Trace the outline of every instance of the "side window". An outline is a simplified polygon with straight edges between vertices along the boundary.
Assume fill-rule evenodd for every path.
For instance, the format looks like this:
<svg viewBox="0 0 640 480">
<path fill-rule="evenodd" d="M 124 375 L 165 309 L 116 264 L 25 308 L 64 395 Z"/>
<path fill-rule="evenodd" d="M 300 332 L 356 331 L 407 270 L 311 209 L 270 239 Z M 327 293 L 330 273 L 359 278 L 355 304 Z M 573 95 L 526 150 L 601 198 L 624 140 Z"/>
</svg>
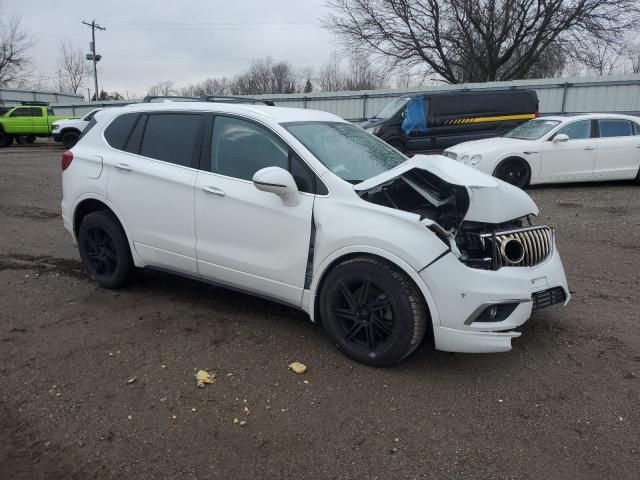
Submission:
<svg viewBox="0 0 640 480">
<path fill-rule="evenodd" d="M 11 117 L 24 117 L 31 116 L 31 109 L 29 108 L 24 107 L 22 108 L 18 108 L 11 113 Z"/>
<path fill-rule="evenodd" d="M 30 115 L 34 117 L 41 117 L 43 116 L 43 112 L 41 108 L 37 107 L 33 107 L 32 106 Z"/>
<path fill-rule="evenodd" d="M 94 110 L 96 111 L 91 112 L 84 117 L 83 120 L 84 121 L 88 122 L 92 120 L 95 115 L 99 110 Z"/>
<path fill-rule="evenodd" d="M 640 135 L 640 124 L 633 122 L 634 135 Z"/>
<path fill-rule="evenodd" d="M 140 114 L 136 113 L 128 113 L 117 117 L 106 129 L 104 133 L 104 136 L 108 144 L 112 147 L 119 150 L 123 150 L 127 142 L 133 127 Z"/>
<path fill-rule="evenodd" d="M 216 116 L 212 136 L 211 159 L 211 171 L 217 173 L 232 177 L 251 181 L 256 171 L 269 166 L 276 166 L 288 169 L 289 165 L 289 148 L 265 129 L 250 122 L 230 117 Z"/>
<path fill-rule="evenodd" d="M 54 116 L 55 114 L 54 115 L 54 110 L 52 108 L 48 108 L 47 111 L 48 115 L 50 116 Z"/>
<path fill-rule="evenodd" d="M 611 119 L 609 120 L 598 120 L 599 132 L 601 138 L 620 137 L 627 136 L 632 136 L 631 126 L 631 122 L 624 120 L 617 120 Z"/>
<path fill-rule="evenodd" d="M 571 139 L 587 139 L 591 137 L 591 120 L 583 120 L 581 121 L 573 122 L 561 128 L 557 131 L 556 135 L 561 134 L 565 134 Z"/>
<path fill-rule="evenodd" d="M 192 167 L 194 151 L 200 132 L 201 115 L 197 114 L 175 113 L 149 114 L 140 149 L 140 155 L 184 166 Z"/>
</svg>

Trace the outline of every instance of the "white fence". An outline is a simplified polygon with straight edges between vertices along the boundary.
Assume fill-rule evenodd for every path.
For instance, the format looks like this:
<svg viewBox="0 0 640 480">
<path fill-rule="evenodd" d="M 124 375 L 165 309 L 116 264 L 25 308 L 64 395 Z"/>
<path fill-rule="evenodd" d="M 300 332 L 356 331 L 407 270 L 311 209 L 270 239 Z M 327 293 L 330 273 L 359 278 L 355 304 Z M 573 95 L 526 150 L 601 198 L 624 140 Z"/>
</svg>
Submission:
<svg viewBox="0 0 640 480">
<path fill-rule="evenodd" d="M 10 108 L 23 102 L 35 101 L 39 102 L 58 103 L 66 102 L 75 103 L 82 102 L 84 96 L 80 95 L 59 93 L 57 92 L 30 90 L 4 88 L 0 88 L 0 107 Z"/>
<path fill-rule="evenodd" d="M 623 76 L 589 77 L 557 79 L 523 80 L 516 81 L 434 86 L 397 90 L 380 90 L 349 92 L 322 92 L 302 94 L 262 95 L 255 97 L 274 100 L 277 106 L 316 109 L 330 112 L 348 120 L 356 121 L 372 117 L 392 100 L 409 93 L 422 92 L 435 92 L 465 90 L 485 90 L 511 88 L 518 89 L 532 89 L 536 91 L 540 102 L 539 107 L 541 114 L 595 112 L 640 113 L 640 75 Z M 126 101 L 61 103 L 54 106 L 57 114 L 78 116 L 94 108 L 125 105 L 136 101 Z"/>
</svg>

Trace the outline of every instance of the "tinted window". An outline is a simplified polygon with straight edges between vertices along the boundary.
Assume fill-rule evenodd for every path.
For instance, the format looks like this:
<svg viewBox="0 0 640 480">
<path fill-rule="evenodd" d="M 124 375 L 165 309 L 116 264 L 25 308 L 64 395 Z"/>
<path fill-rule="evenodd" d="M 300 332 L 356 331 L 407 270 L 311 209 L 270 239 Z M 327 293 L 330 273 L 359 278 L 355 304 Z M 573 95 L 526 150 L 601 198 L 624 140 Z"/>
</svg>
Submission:
<svg viewBox="0 0 640 480">
<path fill-rule="evenodd" d="M 632 135 L 631 130 L 631 122 L 624 120 L 598 120 L 600 136 L 604 138 L 611 137 L 615 137 L 628 136 Z"/>
<path fill-rule="evenodd" d="M 11 117 L 28 117 L 33 116 L 31 110 L 33 109 L 29 108 L 18 108 L 12 112 Z"/>
<path fill-rule="evenodd" d="M 584 120 L 571 123 L 559 129 L 556 133 L 556 135 L 561 134 L 567 135 L 570 139 L 587 139 L 591 137 L 591 127 L 592 123 L 591 120 Z"/>
<path fill-rule="evenodd" d="M 215 118 L 212 137 L 211 162 L 211 172 L 246 180 L 251 180 L 256 171 L 269 166 L 276 166 L 287 169 L 289 165 L 288 154 L 288 147 L 280 141 L 265 129 L 254 124 L 243 120 L 219 116 Z"/>
<path fill-rule="evenodd" d="M 123 150 L 126 144 L 132 129 L 136 121 L 140 114 L 136 113 L 129 113 L 117 117 L 106 129 L 104 133 L 105 138 L 110 146 L 119 150 Z"/>
<path fill-rule="evenodd" d="M 640 135 L 640 124 L 633 122 L 634 134 L 635 135 Z"/>
<path fill-rule="evenodd" d="M 29 110 L 31 110 L 30 115 L 34 117 L 41 117 L 43 116 L 43 112 L 41 108 L 35 107 L 33 107 Z"/>
<path fill-rule="evenodd" d="M 192 166 L 194 150 L 198 139 L 201 116 L 196 114 L 152 114 L 148 116 L 140 151 L 140 155 L 184 166 Z"/>
<path fill-rule="evenodd" d="M 95 111 L 91 112 L 84 117 L 83 120 L 89 122 L 87 121 L 91 121 L 96 113 L 101 110 L 93 110 Z"/>
</svg>

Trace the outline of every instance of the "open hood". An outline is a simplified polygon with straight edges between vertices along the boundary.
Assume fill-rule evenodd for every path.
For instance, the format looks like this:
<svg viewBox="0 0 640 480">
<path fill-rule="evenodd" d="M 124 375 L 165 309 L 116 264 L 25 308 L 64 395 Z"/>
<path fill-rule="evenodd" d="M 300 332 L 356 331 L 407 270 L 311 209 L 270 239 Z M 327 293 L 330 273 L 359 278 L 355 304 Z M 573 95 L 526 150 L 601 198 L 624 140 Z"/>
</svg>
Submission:
<svg viewBox="0 0 640 480">
<path fill-rule="evenodd" d="M 532 199 L 520 189 L 465 165 L 439 155 L 417 155 L 397 167 L 355 185 L 354 189 L 364 198 L 379 204 L 374 198 L 377 193 L 384 191 L 384 196 L 394 208 L 415 212 L 436 222 L 443 223 L 440 217 L 445 214 L 458 216 L 458 220 L 495 224 L 499 224 L 530 215 L 537 215 L 539 211 Z M 402 180 L 402 186 L 394 184 L 398 178 Z M 389 192 L 397 195 L 395 201 Z"/>
</svg>

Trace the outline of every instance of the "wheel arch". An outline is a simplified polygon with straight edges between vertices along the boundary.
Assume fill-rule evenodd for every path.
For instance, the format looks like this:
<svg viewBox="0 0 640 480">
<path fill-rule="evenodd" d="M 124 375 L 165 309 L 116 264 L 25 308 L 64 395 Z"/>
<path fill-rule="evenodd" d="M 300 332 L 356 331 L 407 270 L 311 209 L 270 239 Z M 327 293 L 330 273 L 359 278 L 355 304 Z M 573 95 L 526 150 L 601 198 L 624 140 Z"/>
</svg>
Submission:
<svg viewBox="0 0 640 480">
<path fill-rule="evenodd" d="M 66 133 L 71 132 L 76 133 L 80 136 L 81 132 L 78 128 L 74 127 L 65 127 L 67 128 L 63 128 L 60 132 L 60 136 L 64 135 Z"/>
<path fill-rule="evenodd" d="M 431 327 L 440 324 L 437 308 L 433 297 L 428 287 L 422 279 L 417 271 L 406 262 L 392 253 L 376 247 L 360 246 L 355 246 L 341 249 L 333 253 L 323 260 L 314 274 L 314 278 L 310 287 L 311 297 L 308 306 L 308 312 L 312 320 L 316 323 L 322 324 L 319 312 L 319 301 L 321 289 L 328 274 L 338 265 L 343 262 L 357 257 L 364 256 L 372 257 L 396 268 L 408 276 L 413 282 L 423 295 L 431 322 Z"/>
<path fill-rule="evenodd" d="M 89 214 L 98 211 L 108 211 L 113 215 L 123 230 L 127 239 L 135 266 L 140 267 L 144 266 L 144 263 L 137 252 L 126 224 L 111 203 L 105 198 L 93 196 L 86 196 L 78 200 L 73 210 L 72 218 L 73 232 L 73 237 L 77 243 L 77 235 L 82 219 Z"/>
</svg>

